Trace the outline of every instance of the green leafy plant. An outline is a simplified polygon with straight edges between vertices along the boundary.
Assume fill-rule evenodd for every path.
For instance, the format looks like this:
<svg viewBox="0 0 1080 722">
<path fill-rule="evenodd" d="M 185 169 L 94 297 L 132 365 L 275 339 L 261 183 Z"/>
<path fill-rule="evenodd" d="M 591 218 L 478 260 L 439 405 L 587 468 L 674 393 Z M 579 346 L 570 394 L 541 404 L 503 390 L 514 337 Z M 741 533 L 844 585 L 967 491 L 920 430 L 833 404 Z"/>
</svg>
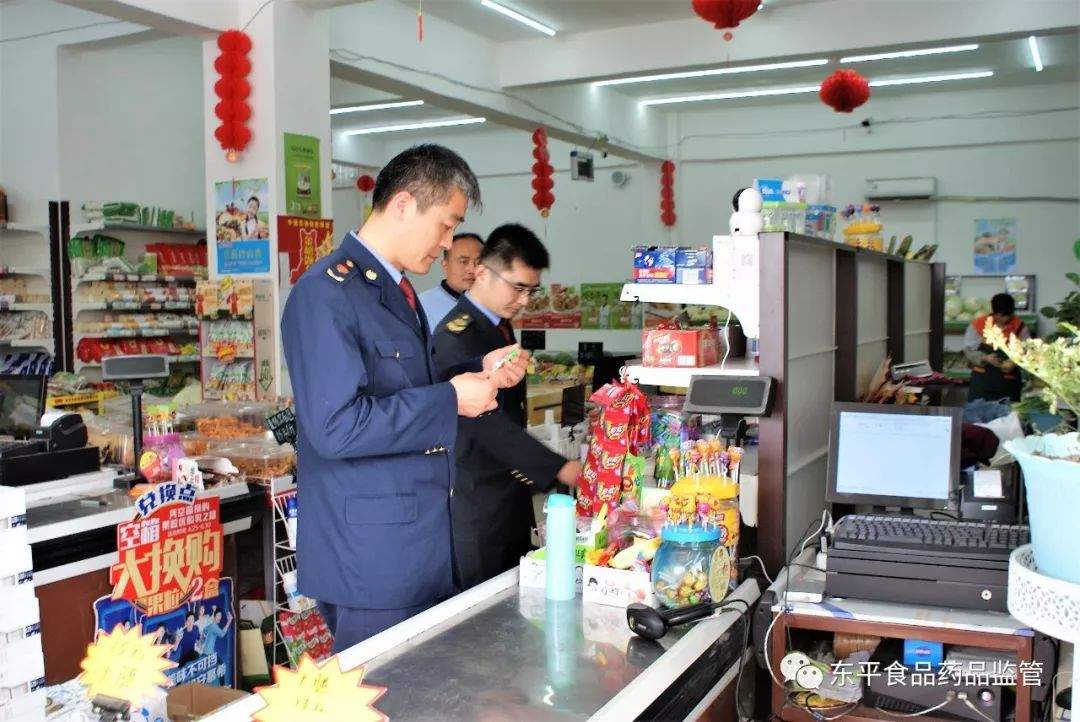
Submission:
<svg viewBox="0 0 1080 722">
<path fill-rule="evenodd" d="M 1080 274 L 1073 272 L 1064 274 L 1077 288 L 1069 293 L 1066 297 L 1055 306 L 1046 306 L 1039 310 L 1044 317 L 1052 319 L 1058 324 L 1068 323 L 1074 326 L 1080 326 Z"/>
</svg>

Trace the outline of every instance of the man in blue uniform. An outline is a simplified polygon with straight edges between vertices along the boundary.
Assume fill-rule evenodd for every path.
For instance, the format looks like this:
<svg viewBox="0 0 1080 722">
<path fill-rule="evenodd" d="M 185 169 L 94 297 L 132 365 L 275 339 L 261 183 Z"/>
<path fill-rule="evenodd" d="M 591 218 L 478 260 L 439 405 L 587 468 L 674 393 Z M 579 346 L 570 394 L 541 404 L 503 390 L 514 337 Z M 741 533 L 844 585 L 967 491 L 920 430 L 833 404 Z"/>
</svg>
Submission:
<svg viewBox="0 0 1080 722">
<path fill-rule="evenodd" d="M 459 298 L 473 285 L 476 270 L 483 247 L 483 240 L 473 233 L 459 233 L 454 236 L 451 249 L 443 252 L 442 267 L 444 278 L 439 285 L 420 294 L 419 298 L 433 333 L 457 303 Z"/>
<path fill-rule="evenodd" d="M 281 336 L 295 399 L 298 428 L 298 505 L 302 510 L 298 527 L 297 555 L 300 592 L 317 600 L 340 652 L 454 594 L 449 501 L 453 494 L 454 448 L 459 415 L 472 418 L 496 408 L 497 389 L 515 385 L 525 376 L 524 356 L 494 369 L 509 347 L 458 364 L 445 376 L 439 376 L 432 356 L 428 323 L 405 272 L 424 274 L 450 242 L 470 203 L 479 205 L 479 184 L 466 163 L 452 151 L 437 145 L 420 145 L 398 154 L 379 173 L 373 193 L 373 212 L 357 232 L 350 232 L 336 251 L 312 266 L 293 288 L 283 313 Z"/>
<path fill-rule="evenodd" d="M 535 522 L 532 494 L 549 492 L 558 481 L 567 486 L 575 485 L 582 465 L 553 452 L 526 432 L 526 385 L 524 378 L 518 385 L 498 392 L 499 412 L 459 422 L 456 450 L 456 493 L 452 501 L 452 521 L 458 581 L 466 589 L 514 567 L 531 548 L 531 530 Z M 533 232 L 519 224 L 506 224 L 493 230 L 484 246 L 474 284 L 433 333 L 437 363 L 451 367 L 515 341 L 511 321 L 540 289 L 541 274 L 549 265 L 549 253 Z"/>
</svg>

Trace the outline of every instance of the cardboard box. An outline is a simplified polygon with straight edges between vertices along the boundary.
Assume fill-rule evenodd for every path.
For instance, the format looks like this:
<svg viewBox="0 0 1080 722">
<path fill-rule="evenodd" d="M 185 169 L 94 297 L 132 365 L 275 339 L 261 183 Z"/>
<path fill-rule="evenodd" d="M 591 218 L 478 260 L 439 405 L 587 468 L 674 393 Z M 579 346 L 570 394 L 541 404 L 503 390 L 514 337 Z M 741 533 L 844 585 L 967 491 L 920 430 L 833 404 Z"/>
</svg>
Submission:
<svg viewBox="0 0 1080 722">
<path fill-rule="evenodd" d="M 584 565 L 584 581 L 582 588 L 582 597 L 584 602 L 626 608 L 630 603 L 639 602 L 651 606 L 655 605 L 650 574 L 646 572 L 625 570 L 589 565 Z"/>
<path fill-rule="evenodd" d="M 718 334 L 714 329 L 702 329 L 680 330 L 650 329 L 643 332 L 643 365 L 651 367 L 673 367 L 686 368 L 701 367 L 716 364 L 718 360 L 719 342 Z"/>
<path fill-rule="evenodd" d="M 248 696 L 244 691 L 195 683 L 179 685 L 168 690 L 167 697 L 167 712 L 172 722 L 192 722 L 210 714 L 230 703 Z"/>
<path fill-rule="evenodd" d="M 675 283 L 693 285 L 713 283 L 713 258 L 712 251 L 704 248 L 664 247 L 650 248 L 638 247 L 634 249 L 633 280 L 638 283 Z"/>
</svg>

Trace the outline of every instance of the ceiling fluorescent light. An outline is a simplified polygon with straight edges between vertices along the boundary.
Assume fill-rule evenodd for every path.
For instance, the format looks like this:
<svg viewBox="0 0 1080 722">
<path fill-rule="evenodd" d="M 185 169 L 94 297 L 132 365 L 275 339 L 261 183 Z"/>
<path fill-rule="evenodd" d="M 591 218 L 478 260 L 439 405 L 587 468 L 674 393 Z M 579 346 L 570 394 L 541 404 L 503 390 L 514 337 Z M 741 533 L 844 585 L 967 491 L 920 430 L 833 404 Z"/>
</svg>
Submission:
<svg viewBox="0 0 1080 722">
<path fill-rule="evenodd" d="M 961 45 L 929 48 L 873 54 L 841 57 L 840 63 L 855 63 L 891 59 L 916 57 L 978 50 L 979 44 L 965 44 Z"/>
<path fill-rule="evenodd" d="M 424 104 L 424 100 L 411 100 L 407 101 L 399 101 L 332 108 L 329 111 L 331 115 L 392 109 L 408 107 L 420 106 Z"/>
<path fill-rule="evenodd" d="M 1044 68 L 1044 67 L 1036 36 L 1029 36 L 1028 41 L 1029 48 L 1034 66 L 1036 72 L 1041 72 Z"/>
<path fill-rule="evenodd" d="M 718 68 L 705 70 L 680 72 L 630 77 L 596 81 L 594 86 L 609 86 L 636 83 L 735 74 L 826 65 L 829 59 L 820 58 L 807 60 L 745 66 Z"/>
<path fill-rule="evenodd" d="M 820 90 L 818 85 L 807 86 L 780 88 L 771 88 L 755 90 L 726 92 L 673 97 L 653 98 L 640 101 L 641 106 L 663 105 L 667 104 L 693 102 L 774 96 L 807 93 L 816 93 Z"/>
<path fill-rule="evenodd" d="M 868 84 L 872 87 L 879 87 L 931 83 L 982 78 L 993 77 L 994 71 L 980 71 L 975 72 L 930 76 L 925 76 L 879 80 L 871 80 Z"/>
<path fill-rule="evenodd" d="M 487 119 L 483 117 L 469 117 L 463 118 L 419 122 L 403 124 L 381 126 L 345 131 L 341 134 L 345 136 L 361 135 L 435 128 L 484 123 Z"/>
<path fill-rule="evenodd" d="M 555 36 L 556 30 L 548 26 L 492 0 L 481 0 L 481 5 L 487 8 L 495 11 L 520 23 L 549 36 Z"/>
</svg>

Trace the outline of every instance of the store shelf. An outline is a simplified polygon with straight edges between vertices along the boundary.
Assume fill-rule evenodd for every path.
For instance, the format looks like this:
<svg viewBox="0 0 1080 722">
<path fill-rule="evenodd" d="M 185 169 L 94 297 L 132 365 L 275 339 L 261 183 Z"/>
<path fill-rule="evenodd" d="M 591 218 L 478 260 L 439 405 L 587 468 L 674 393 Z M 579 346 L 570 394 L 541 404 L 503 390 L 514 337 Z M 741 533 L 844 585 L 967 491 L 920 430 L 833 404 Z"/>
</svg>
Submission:
<svg viewBox="0 0 1080 722">
<path fill-rule="evenodd" d="M 98 231 L 125 231 L 149 233 L 159 233 L 176 234 L 192 236 L 206 236 L 206 229 L 173 228 L 150 225 L 136 224 L 95 222 L 72 227 L 72 236 L 84 233 Z"/>
<path fill-rule="evenodd" d="M 175 356 L 167 356 L 171 364 L 186 363 L 197 363 L 202 359 L 197 355 L 179 355 Z M 101 362 L 83 362 L 77 359 L 75 362 L 76 371 L 85 368 L 100 368 Z"/>
<path fill-rule="evenodd" d="M 659 368 L 642 366 L 640 360 L 633 361 L 626 368 L 628 378 L 638 384 L 657 386 L 688 387 L 692 376 L 713 375 L 742 376 L 758 376 L 760 372 L 758 365 L 750 357 L 731 359 L 723 367 L 719 364 L 700 368 Z"/>
<path fill-rule="evenodd" d="M 25 348 L 38 348 L 52 350 L 54 341 L 50 338 L 44 339 L 39 338 L 35 339 L 12 339 L 0 338 L 0 347 Z"/>
<path fill-rule="evenodd" d="M 198 335 L 198 329 L 180 327 L 182 328 L 157 328 L 135 329 L 112 329 L 107 331 L 87 332 L 76 331 L 75 339 L 88 338 L 143 338 L 164 337 L 178 335 Z"/>
<path fill-rule="evenodd" d="M 718 284 L 687 285 L 683 284 L 649 284 L 627 283 L 623 287 L 620 299 L 625 302 L 641 302 L 698 305 L 720 305 L 721 295 Z"/>
<path fill-rule="evenodd" d="M 23 302 L 19 302 L 7 303 L 0 300 L 0 311 L 31 311 L 51 313 L 53 309 L 52 304 L 44 302 L 39 303 Z"/>
<path fill-rule="evenodd" d="M 50 277 L 50 273 L 49 268 L 21 266 L 0 266 L 0 276 L 11 276 L 20 275 Z"/>
<path fill-rule="evenodd" d="M 48 225 L 40 225 L 21 223 L 8 221 L 0 224 L 0 230 L 11 232 L 37 233 L 48 237 L 50 230 Z"/>
<path fill-rule="evenodd" d="M 965 333 L 967 329 L 971 324 L 971 321 L 946 321 L 944 324 L 944 333 L 951 335 L 961 335 Z M 1017 317 L 1021 319 L 1028 328 L 1034 332 L 1037 328 L 1039 319 L 1039 315 L 1034 313 L 1017 313 Z"/>
<path fill-rule="evenodd" d="M 130 311 L 141 312 L 164 311 L 191 311 L 194 307 L 194 302 L 170 302 L 142 304 L 135 302 L 112 301 L 114 302 L 80 303 L 73 304 L 73 310 L 76 314 L 82 311 Z"/>
<path fill-rule="evenodd" d="M 129 282 L 153 282 L 169 284 L 173 283 L 194 284 L 199 280 L 203 280 L 203 276 L 187 275 L 167 275 L 153 274 L 121 273 L 112 272 L 108 273 L 88 273 L 78 279 L 76 283 L 82 283 L 100 281 Z"/>
</svg>

